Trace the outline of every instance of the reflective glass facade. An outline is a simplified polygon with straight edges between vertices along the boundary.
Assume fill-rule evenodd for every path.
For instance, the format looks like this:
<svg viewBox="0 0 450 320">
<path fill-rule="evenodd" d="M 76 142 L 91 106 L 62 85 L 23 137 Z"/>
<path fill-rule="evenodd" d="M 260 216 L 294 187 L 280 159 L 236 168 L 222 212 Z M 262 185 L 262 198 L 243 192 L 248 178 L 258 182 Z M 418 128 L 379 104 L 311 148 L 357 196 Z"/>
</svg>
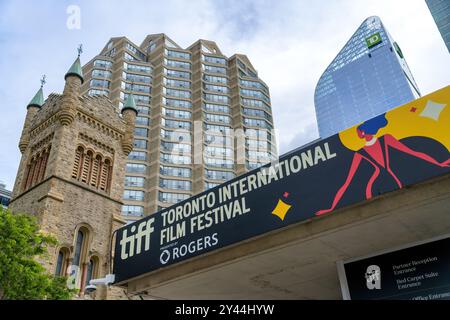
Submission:
<svg viewBox="0 0 450 320">
<path fill-rule="evenodd" d="M 371 118 L 396 106 L 401 105 L 419 97 L 420 93 L 399 46 L 393 40 L 378 17 L 371 17 L 366 19 L 328 67 L 320 78 L 315 91 L 315 105 L 320 137 L 325 138 L 347 128 Z"/>
<path fill-rule="evenodd" d="M 445 43 L 449 52 L 450 52 L 450 0 L 426 0 L 429 9 L 433 17 Z"/>
</svg>

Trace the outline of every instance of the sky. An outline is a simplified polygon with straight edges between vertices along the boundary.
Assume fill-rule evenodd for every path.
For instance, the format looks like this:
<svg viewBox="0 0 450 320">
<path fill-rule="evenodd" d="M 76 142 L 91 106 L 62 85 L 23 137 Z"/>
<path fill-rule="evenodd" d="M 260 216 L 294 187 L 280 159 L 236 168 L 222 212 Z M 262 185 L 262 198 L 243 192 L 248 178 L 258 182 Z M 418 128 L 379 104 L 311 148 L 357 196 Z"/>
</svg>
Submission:
<svg viewBox="0 0 450 320">
<path fill-rule="evenodd" d="M 275 126 L 277 131 L 280 154 L 288 151 L 318 138 L 314 104 L 314 92 L 318 79 L 365 18 L 374 15 L 379 16 L 391 35 L 400 45 L 410 68 L 423 95 L 434 91 L 450 84 L 450 56 L 424 0 L 240 0 L 159 0 L 130 0 L 124 1 L 106 0 L 72 1 L 50 0 L 0 0 L 0 91 L 1 107 L 0 126 L 0 180 L 12 189 L 21 155 L 18 147 L 27 105 L 39 88 L 41 75 L 46 74 L 47 82 L 44 88 L 45 98 L 52 92 L 62 93 L 65 74 L 75 58 L 77 45 L 83 43 L 82 63 L 86 63 L 101 51 L 111 37 L 126 36 L 139 46 L 147 34 L 165 33 L 182 47 L 186 48 L 199 39 L 214 40 L 227 57 L 237 53 L 246 54 L 270 89 Z M 72 9 L 79 10 L 79 23 L 73 22 L 78 13 Z"/>
</svg>

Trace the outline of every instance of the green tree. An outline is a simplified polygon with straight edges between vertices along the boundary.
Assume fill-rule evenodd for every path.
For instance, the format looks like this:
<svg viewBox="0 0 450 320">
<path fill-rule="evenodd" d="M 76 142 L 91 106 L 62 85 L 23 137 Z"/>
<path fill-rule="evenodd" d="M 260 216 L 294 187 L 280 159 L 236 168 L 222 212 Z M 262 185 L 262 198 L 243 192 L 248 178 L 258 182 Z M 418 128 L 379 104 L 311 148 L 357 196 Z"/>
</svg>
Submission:
<svg viewBox="0 0 450 320">
<path fill-rule="evenodd" d="M 66 279 L 62 277 L 56 277 L 47 273 L 44 267 L 37 262 L 35 258 L 44 257 L 47 253 L 47 246 L 58 243 L 54 237 L 42 234 L 35 218 L 24 214 L 13 214 L 8 210 L 4 209 L 0 207 L 0 299 L 18 299 L 25 300 L 34 299 L 47 299 L 51 300 L 62 299 L 69 299 L 73 296 L 74 291 L 67 288 L 66 283 Z"/>
</svg>

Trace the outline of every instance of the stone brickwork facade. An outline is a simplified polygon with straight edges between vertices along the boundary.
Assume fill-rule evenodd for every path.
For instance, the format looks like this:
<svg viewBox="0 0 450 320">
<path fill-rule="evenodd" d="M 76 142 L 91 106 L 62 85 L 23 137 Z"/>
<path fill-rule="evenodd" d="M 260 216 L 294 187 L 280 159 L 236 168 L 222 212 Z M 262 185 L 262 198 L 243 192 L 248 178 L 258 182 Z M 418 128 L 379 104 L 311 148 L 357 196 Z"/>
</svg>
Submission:
<svg viewBox="0 0 450 320">
<path fill-rule="evenodd" d="M 112 105 L 108 98 L 100 96 L 92 97 L 81 95 L 80 90 L 83 79 L 82 75 L 70 72 L 66 76 L 66 84 L 62 95 L 51 94 L 43 105 L 29 104 L 20 143 L 21 159 L 14 188 L 10 207 L 13 212 L 29 213 L 37 218 L 43 232 L 54 235 L 58 240 L 58 246 L 49 248 L 50 255 L 42 263 L 50 273 L 69 277 L 70 283 L 80 290 L 80 298 L 90 279 L 103 277 L 110 272 L 111 235 L 113 231 L 124 224 L 121 215 L 125 162 L 128 154 L 131 150 L 129 134 L 133 132 L 137 111 L 129 108 L 120 113 L 118 109 Z M 94 296 L 98 299 L 125 296 L 115 289 L 110 293 L 99 287 Z M 79 62 L 78 58 L 74 66 Z"/>
</svg>

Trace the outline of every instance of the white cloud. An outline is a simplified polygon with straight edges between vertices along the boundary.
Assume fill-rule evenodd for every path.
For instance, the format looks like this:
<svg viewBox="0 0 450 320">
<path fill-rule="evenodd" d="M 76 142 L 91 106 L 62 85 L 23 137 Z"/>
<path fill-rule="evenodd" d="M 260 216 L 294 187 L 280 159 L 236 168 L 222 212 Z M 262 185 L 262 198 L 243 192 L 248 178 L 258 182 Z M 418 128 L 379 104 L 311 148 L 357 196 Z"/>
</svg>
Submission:
<svg viewBox="0 0 450 320">
<path fill-rule="evenodd" d="M 30 1 L 10 0 L 1 2 L 0 44 L 2 55 L 0 67 L 3 72 L 0 84 L 0 95 L 2 99 L 0 170 L 0 179 L 12 187 L 20 157 L 17 146 L 25 114 L 25 107 L 38 88 L 41 74 L 46 73 L 49 79 L 44 93 L 61 92 L 63 88 L 63 76 L 75 57 L 75 47 L 82 42 L 86 51 L 81 58 L 86 62 L 102 49 L 110 37 L 124 35 L 139 44 L 148 33 L 164 33 L 185 48 L 200 38 L 214 40 L 226 55 L 245 53 L 258 70 L 261 77 L 270 87 L 275 124 L 281 138 L 280 145 L 281 152 L 285 152 L 317 137 L 317 132 L 313 98 L 315 86 L 321 74 L 365 18 L 372 15 L 379 15 L 390 33 L 401 46 L 413 74 L 423 94 L 428 93 L 450 84 L 450 57 L 424 0 L 382 0 L 300 1 L 238 0 L 146 1 L 116 1 L 108 0 L 86 1 L 40 1 L 38 5 L 30 5 Z M 81 30 L 68 30 L 66 26 L 66 7 L 72 4 L 79 5 L 81 10 Z"/>
</svg>

